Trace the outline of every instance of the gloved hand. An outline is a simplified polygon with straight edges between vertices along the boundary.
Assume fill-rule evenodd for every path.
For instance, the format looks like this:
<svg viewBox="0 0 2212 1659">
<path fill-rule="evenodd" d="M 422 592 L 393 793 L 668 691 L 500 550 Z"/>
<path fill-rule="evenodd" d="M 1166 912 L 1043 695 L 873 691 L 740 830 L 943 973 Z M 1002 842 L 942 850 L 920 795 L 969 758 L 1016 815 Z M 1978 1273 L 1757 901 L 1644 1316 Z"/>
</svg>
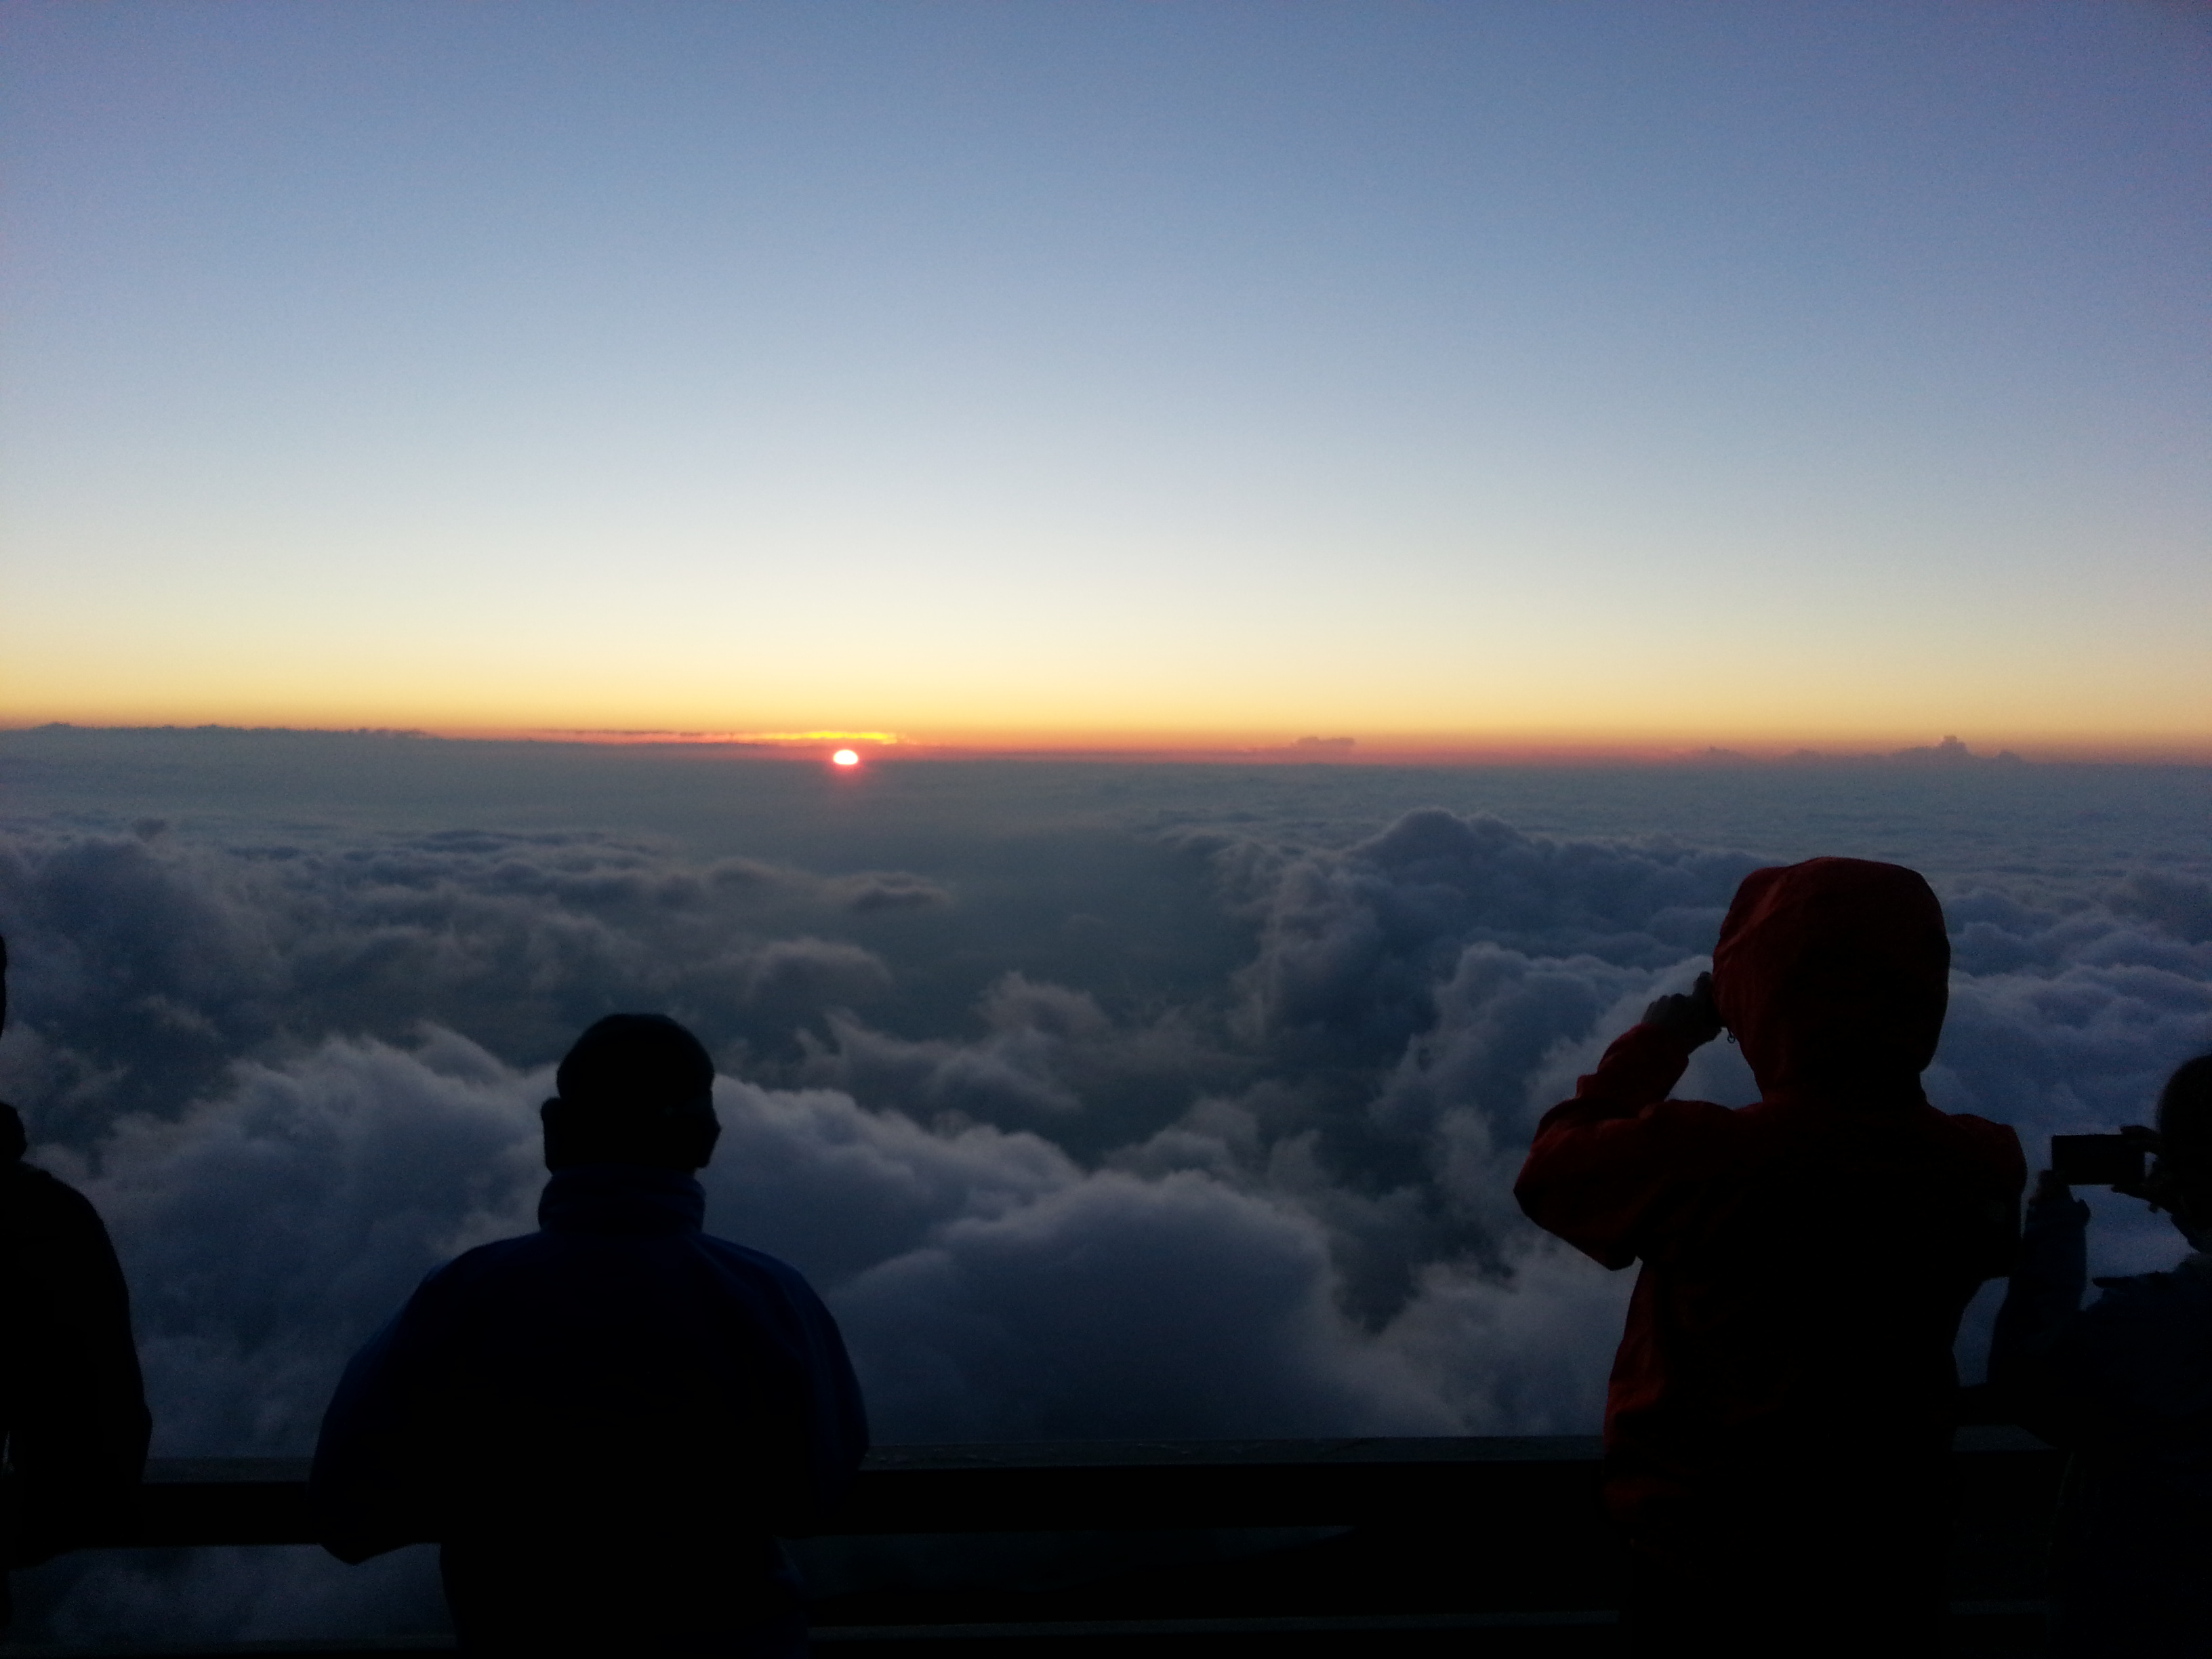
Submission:
<svg viewBox="0 0 2212 1659">
<path fill-rule="evenodd" d="M 1712 1040 L 1723 1030 L 1723 1022 L 1713 1000 L 1711 974 L 1701 973 L 1688 993 L 1664 995 L 1652 1001 L 1644 1012 L 1643 1022 L 1666 1030 L 1692 1049 Z"/>
</svg>

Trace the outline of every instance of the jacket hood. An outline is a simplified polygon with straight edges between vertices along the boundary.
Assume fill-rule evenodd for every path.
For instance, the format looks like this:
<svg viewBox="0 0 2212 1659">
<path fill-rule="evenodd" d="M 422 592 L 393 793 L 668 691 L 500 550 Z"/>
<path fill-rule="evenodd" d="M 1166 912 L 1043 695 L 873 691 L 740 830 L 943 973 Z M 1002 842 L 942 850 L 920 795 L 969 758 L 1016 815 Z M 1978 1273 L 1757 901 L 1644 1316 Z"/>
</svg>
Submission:
<svg viewBox="0 0 2212 1659">
<path fill-rule="evenodd" d="M 1794 865 L 1756 870 L 1743 880 L 1726 915 L 1713 958 L 1716 1004 L 1765 1094 L 1822 1080 L 1893 1085 L 1910 1083 L 1933 1060 L 1947 1005 L 1950 951 L 1940 903 L 1921 875 L 1899 866 L 1843 858 L 1820 858 Z"/>
</svg>

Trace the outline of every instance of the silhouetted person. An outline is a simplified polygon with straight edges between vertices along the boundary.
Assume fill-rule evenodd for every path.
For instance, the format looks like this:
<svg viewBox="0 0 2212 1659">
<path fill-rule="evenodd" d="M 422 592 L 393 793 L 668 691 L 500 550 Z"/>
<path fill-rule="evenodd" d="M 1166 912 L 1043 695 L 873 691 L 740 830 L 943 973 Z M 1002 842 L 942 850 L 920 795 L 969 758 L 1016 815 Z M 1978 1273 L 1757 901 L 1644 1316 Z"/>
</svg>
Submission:
<svg viewBox="0 0 2212 1659">
<path fill-rule="evenodd" d="M 412 1540 L 439 1540 L 446 1593 L 463 1649 L 477 1653 L 787 1655 L 805 1650 L 805 1615 L 775 1534 L 808 1532 L 842 1498 L 866 1445 L 861 1399 L 831 1316 L 796 1271 L 768 1255 L 702 1234 L 703 1193 L 692 1174 L 708 1161 L 720 1133 L 711 1102 L 712 1061 L 688 1030 L 658 1015 L 616 1015 L 592 1025 L 561 1062 L 557 1097 L 542 1108 L 549 1180 L 538 1211 L 542 1231 L 477 1248 L 434 1273 L 349 1364 L 324 1420 L 310 1492 L 320 1537 L 340 1559 L 354 1563 Z"/>
<path fill-rule="evenodd" d="M 111 1243 L 96 1212 L 82 1195 L 46 1172 L 24 1164 L 26 1133 L 15 1108 L 0 1103 L 0 1437 L 4 1437 L 7 1471 L 0 1481 L 0 1512 L 8 1567 L 34 1565 L 92 1538 L 131 1503 L 143 1473 L 150 1427 L 131 1327 L 127 1290 Z M 6 951 L 0 940 L 0 1024 L 4 1024 Z M 5 1574 L 0 1571 L 0 1628 L 10 1613 Z"/>
<path fill-rule="evenodd" d="M 1951 1350 L 1960 1315 L 1979 1282 L 2009 1267 L 2025 1166 L 2011 1129 L 1929 1107 L 1918 1082 L 1936 1048 L 1947 1003 L 1948 946 L 1938 901 L 1918 874 L 1892 865 L 1821 858 L 1748 875 L 1725 916 L 1711 971 L 1692 994 L 1659 998 L 1540 1124 L 1515 1192 L 1530 1218 L 1611 1268 L 1643 1261 L 1610 1382 L 1606 1426 L 1605 1499 L 1631 1559 L 1629 1627 L 1646 1652 L 1917 1651 L 1942 1619 L 1948 1535 L 1947 1474 L 1958 1390 Z M 1667 1097 L 1694 1050 L 1724 1024 L 1741 1044 L 1763 1097 L 1741 1110 Z"/>
<path fill-rule="evenodd" d="M 1991 1378 L 2031 1429 L 2073 1452 L 2052 1558 L 2052 1651 L 2070 1656 L 2212 1656 L 2212 1054 L 2187 1062 L 2169 1080 L 2159 1101 L 2157 1132 L 2128 1131 L 2160 1152 L 2146 1182 L 2128 1190 L 2168 1211 L 2192 1251 L 2173 1271 L 2096 1280 L 2104 1293 L 2085 1310 L 2087 1206 L 2046 1170 L 2029 1206 L 2023 1246 L 1992 1341 Z"/>
</svg>

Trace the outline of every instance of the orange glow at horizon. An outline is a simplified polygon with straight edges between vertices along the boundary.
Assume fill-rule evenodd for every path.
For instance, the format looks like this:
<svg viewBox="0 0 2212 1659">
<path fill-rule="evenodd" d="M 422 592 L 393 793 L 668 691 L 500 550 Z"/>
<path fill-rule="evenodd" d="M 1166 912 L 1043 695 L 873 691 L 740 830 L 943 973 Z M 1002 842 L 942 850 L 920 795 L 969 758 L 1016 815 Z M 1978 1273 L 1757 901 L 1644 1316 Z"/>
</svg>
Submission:
<svg viewBox="0 0 2212 1659">
<path fill-rule="evenodd" d="M 1600 660 L 1587 642 L 1516 653 L 1504 639 L 1448 651 L 1410 635 L 1379 656 L 1370 641 L 1272 653 L 1231 637 L 1216 664 L 1194 653 L 1136 681 L 1088 660 L 1096 641 L 1053 635 L 1059 658 L 932 650 L 930 663 L 903 659 L 896 641 L 860 655 L 847 643 L 805 640 L 811 656 L 766 634 L 737 670 L 703 650 L 617 656 L 554 682 L 542 665 L 471 635 L 472 656 L 425 641 L 404 664 L 327 650 L 313 659 L 281 628 L 230 638 L 217 672 L 196 635 L 145 641 L 23 629 L 11 617 L 0 682 L 0 726 L 200 726 L 414 730 L 441 737 L 578 744 L 744 748 L 824 762 L 839 748 L 861 757 L 1010 753 L 1407 763 L 1648 762 L 1681 759 L 1718 747 L 1765 759 L 1798 750 L 1871 754 L 1932 744 L 1953 732 L 1980 755 L 2010 748 L 2030 758 L 2212 761 L 2212 718 L 2197 666 L 2153 659 L 2084 688 L 2077 659 L 2027 684 L 1965 648 L 1923 653 L 1916 677 L 1869 678 L 1796 641 L 1794 668 L 1778 646 L 1680 653 L 1665 673 L 1620 641 L 1619 660 Z M 2021 652 L 2031 667 L 2054 658 Z"/>
<path fill-rule="evenodd" d="M 1881 757 L 1949 741 L 1952 725 L 1743 730 L 1683 727 L 1546 727 L 1308 733 L 1249 727 L 1028 726 L 963 725 L 920 730 L 762 731 L 496 724 L 487 722 L 331 718 L 307 708 L 294 716 L 256 708 L 198 710 L 0 711 L 0 734 L 52 722 L 93 730 L 226 728 L 234 730 L 360 732 L 447 740 L 738 750 L 814 757 L 841 771 L 862 768 L 871 751 L 914 761 L 993 757 L 1098 761 L 1427 766 L 1654 764 L 1777 761 L 1807 753 L 1826 758 Z M 1990 758 L 2007 750 L 2029 761 L 2212 765 L 2212 735 L 2185 732 L 2068 730 L 1957 721 L 1958 737 L 1975 757 Z"/>
</svg>

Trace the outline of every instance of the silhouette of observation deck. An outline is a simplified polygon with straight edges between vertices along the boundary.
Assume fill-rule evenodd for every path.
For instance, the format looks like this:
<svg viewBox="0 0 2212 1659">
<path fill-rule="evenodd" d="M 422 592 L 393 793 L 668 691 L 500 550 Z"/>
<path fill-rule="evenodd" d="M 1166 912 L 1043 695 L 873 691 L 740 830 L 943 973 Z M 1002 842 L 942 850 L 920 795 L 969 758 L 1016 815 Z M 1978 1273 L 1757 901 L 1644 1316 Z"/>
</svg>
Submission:
<svg viewBox="0 0 2212 1659">
<path fill-rule="evenodd" d="M 1604 1655 L 1620 1650 L 1614 1549 L 1598 1506 L 1600 1443 L 1595 1437 L 890 1446 L 872 1453 L 832 1534 L 1127 1534 L 1170 1529 L 1331 1528 L 1334 1531 L 1232 1558 L 1111 1572 L 1054 1589 L 981 1586 L 855 1592 L 815 1604 L 815 1639 L 826 1659 L 1256 1659 L 1267 1656 Z M 1953 1638 L 1960 1654 L 2032 1654 L 2042 1650 L 2039 1575 L 2062 1471 L 2062 1455 L 2018 1428 L 1990 1423 L 1960 1429 L 1954 1449 L 1960 1516 L 1953 1571 Z M 307 1544 L 305 1460 L 155 1460 L 134 1516 L 99 1542 L 103 1548 Z M 24 1656 L 362 1654 L 437 1650 L 450 1644 L 425 1638 L 93 1648 L 9 1646 Z"/>
</svg>

